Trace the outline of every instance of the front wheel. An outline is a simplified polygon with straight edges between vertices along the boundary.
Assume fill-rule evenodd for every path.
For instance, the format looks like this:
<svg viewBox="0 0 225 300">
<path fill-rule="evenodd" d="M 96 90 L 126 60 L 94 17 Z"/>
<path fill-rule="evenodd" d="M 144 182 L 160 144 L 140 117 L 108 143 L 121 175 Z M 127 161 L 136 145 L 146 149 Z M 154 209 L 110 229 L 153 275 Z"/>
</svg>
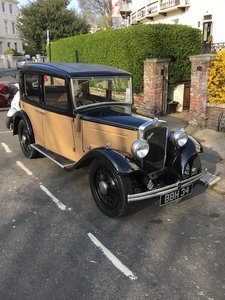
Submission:
<svg viewBox="0 0 225 300">
<path fill-rule="evenodd" d="M 95 159 L 90 166 L 89 179 L 91 191 L 96 204 L 101 211 L 106 215 L 110 217 L 118 217 L 124 215 L 126 212 L 128 207 L 127 196 L 131 191 L 131 184 L 128 176 L 123 176 L 119 175 L 108 161 L 103 160 L 99 159 Z"/>
<path fill-rule="evenodd" d="M 27 158 L 33 158 L 37 156 L 37 151 L 33 148 L 31 146 L 32 142 L 33 142 L 30 135 L 27 127 L 23 120 L 20 120 L 19 124 L 18 129 L 19 142 L 23 153 Z"/>
</svg>

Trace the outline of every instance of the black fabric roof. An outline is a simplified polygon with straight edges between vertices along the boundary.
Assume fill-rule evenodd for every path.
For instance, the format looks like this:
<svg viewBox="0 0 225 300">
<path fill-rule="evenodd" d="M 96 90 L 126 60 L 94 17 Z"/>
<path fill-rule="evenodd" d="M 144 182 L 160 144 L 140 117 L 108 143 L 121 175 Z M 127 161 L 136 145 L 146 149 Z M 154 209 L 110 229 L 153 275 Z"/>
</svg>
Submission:
<svg viewBox="0 0 225 300">
<path fill-rule="evenodd" d="M 108 66 L 101 65 L 95 64 L 71 63 L 57 63 L 53 62 L 55 63 L 38 63 L 26 64 L 21 67 L 21 71 L 28 71 L 32 72 L 32 71 L 61 76 L 66 77 L 81 77 L 88 76 L 86 77 L 93 76 L 126 76 L 131 75 L 131 74 L 125 71 L 115 68 Z"/>
</svg>

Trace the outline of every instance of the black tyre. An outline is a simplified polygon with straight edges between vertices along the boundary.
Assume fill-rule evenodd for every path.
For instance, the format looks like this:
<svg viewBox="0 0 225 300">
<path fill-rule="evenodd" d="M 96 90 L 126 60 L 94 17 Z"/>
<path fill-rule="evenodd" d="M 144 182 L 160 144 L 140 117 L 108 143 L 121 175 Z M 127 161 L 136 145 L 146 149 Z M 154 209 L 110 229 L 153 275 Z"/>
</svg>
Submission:
<svg viewBox="0 0 225 300">
<path fill-rule="evenodd" d="M 11 129 L 12 123 L 12 118 L 7 116 L 5 122 L 6 127 L 9 129 Z"/>
<path fill-rule="evenodd" d="M 99 209 L 106 215 L 110 217 L 118 217 L 124 215 L 126 212 L 128 207 L 127 196 L 131 191 L 131 184 L 128 176 L 120 176 L 109 162 L 99 159 L 95 159 L 92 163 L 90 167 L 89 178 L 90 186 L 93 197 Z"/>
<path fill-rule="evenodd" d="M 35 141 L 33 141 L 23 120 L 20 120 L 19 124 L 18 129 L 19 142 L 23 153 L 27 158 L 33 158 L 37 156 L 37 152 L 33 147 L 32 149 L 31 144 Z"/>
</svg>

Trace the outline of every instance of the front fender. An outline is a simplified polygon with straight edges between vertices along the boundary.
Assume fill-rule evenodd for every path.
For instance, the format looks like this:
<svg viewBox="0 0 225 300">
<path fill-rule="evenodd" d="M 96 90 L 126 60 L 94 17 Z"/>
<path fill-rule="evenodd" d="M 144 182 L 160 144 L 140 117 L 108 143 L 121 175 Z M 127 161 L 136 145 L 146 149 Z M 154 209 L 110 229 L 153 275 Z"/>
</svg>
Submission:
<svg viewBox="0 0 225 300">
<path fill-rule="evenodd" d="M 198 151 L 197 153 L 195 144 L 192 139 L 189 138 L 185 146 L 182 148 L 178 150 L 174 151 L 174 155 L 173 159 L 170 160 L 170 168 L 171 166 L 173 170 L 181 176 L 184 174 L 186 164 L 194 157 L 197 157 L 198 155 Z M 171 158 L 171 153 L 170 156 Z"/>
<path fill-rule="evenodd" d="M 28 116 L 24 111 L 20 110 L 21 111 L 17 111 L 14 116 L 13 121 L 13 135 L 17 135 L 18 133 L 18 127 L 20 120 L 23 120 L 28 130 L 30 136 L 33 137 L 33 131 L 31 123 Z"/>
<path fill-rule="evenodd" d="M 114 150 L 102 148 L 98 148 L 88 152 L 85 156 L 83 156 L 81 160 L 76 164 L 76 168 L 79 168 L 88 165 L 95 159 L 101 159 L 106 160 L 110 163 L 111 163 L 114 168 L 118 173 L 123 174 L 128 174 L 138 168 L 136 165 L 132 164 L 132 166 L 126 158 L 125 156 Z"/>
</svg>

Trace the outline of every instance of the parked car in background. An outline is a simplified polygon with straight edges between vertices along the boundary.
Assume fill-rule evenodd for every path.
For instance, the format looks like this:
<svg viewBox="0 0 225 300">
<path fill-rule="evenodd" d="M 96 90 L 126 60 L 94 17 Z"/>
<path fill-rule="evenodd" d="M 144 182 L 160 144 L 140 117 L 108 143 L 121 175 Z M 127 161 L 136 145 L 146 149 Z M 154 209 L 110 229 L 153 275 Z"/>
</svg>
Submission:
<svg viewBox="0 0 225 300">
<path fill-rule="evenodd" d="M 28 158 L 34 158 L 39 153 L 47 157 L 61 167 L 67 169 L 89 166 L 89 182 L 92 195 L 99 209 L 109 217 L 116 217 L 124 215 L 127 211 L 130 202 L 151 199 L 158 199 L 161 206 L 185 197 L 192 193 L 193 185 L 206 173 L 202 169 L 198 153 L 201 149 L 201 145 L 183 130 L 169 131 L 166 122 L 153 117 L 148 119 L 132 113 L 133 96 L 132 89 L 132 74 L 112 67 L 90 64 L 68 63 L 35 63 L 26 65 L 19 71 L 20 89 L 20 108 L 13 117 L 13 134 L 18 135 L 21 148 L 24 155 Z"/>
<path fill-rule="evenodd" d="M 15 92 L 10 104 L 10 109 L 8 110 L 5 122 L 6 126 L 8 129 L 12 129 L 13 123 L 13 118 L 15 114 L 19 109 L 20 111 L 20 104 L 19 106 L 20 101 L 20 97 L 19 84 L 17 83 L 14 84 L 15 88 Z"/>
<path fill-rule="evenodd" d="M 21 67 L 22 66 L 25 64 L 31 63 L 34 62 L 32 58 L 22 57 L 24 58 L 19 58 L 16 62 L 16 68 L 19 70 Z"/>
<path fill-rule="evenodd" d="M 9 87 L 6 84 L 0 83 L 0 108 L 3 108 L 8 106 L 9 91 Z"/>
</svg>

